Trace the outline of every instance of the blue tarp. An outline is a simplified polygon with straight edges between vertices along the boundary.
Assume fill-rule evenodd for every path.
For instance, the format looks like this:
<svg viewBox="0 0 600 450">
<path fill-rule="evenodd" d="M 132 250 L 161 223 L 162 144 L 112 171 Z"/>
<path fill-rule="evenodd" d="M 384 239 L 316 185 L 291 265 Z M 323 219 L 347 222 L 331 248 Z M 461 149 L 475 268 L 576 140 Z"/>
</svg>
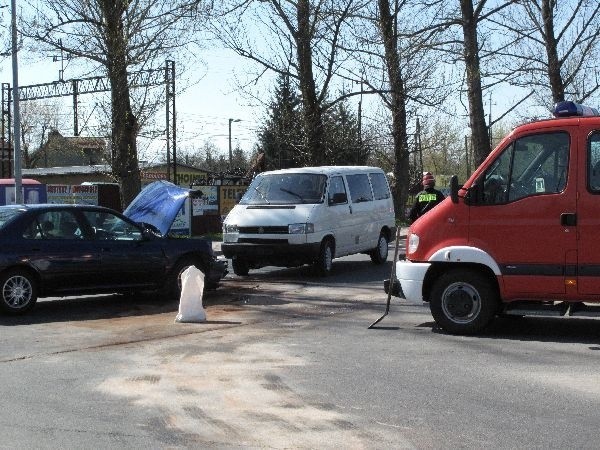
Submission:
<svg viewBox="0 0 600 450">
<path fill-rule="evenodd" d="M 182 188 L 172 183 L 165 181 L 156 181 L 145 187 L 124 211 L 124 215 L 137 222 L 141 222 L 150 224 L 154 226 L 164 235 L 166 235 L 179 211 L 190 193 L 190 189 Z"/>
</svg>

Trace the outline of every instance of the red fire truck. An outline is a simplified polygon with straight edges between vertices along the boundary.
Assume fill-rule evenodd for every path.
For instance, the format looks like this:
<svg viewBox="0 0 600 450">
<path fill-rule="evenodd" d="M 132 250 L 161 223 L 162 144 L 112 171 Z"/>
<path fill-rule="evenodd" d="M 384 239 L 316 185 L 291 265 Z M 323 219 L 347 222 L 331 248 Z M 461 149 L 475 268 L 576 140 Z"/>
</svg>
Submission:
<svg viewBox="0 0 600 450">
<path fill-rule="evenodd" d="M 439 326 L 450 333 L 471 334 L 480 331 L 498 314 L 541 315 L 600 316 L 600 115 L 597 110 L 571 102 L 561 102 L 555 106 L 554 118 L 520 125 L 504 138 L 462 187 L 454 176 L 451 180 L 451 196 L 412 224 L 407 235 L 406 260 L 396 262 L 396 280 L 385 282 L 385 291 L 408 300 L 429 302 L 432 315 Z"/>
</svg>

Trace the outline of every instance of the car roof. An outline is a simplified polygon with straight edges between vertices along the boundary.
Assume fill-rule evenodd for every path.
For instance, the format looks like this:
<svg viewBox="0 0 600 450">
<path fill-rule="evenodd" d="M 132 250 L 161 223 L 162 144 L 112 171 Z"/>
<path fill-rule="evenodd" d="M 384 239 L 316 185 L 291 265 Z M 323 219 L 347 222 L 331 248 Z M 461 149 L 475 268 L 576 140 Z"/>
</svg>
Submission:
<svg viewBox="0 0 600 450">
<path fill-rule="evenodd" d="M 109 211 L 114 213 L 118 213 L 117 211 L 101 206 L 96 205 L 80 204 L 65 204 L 43 203 L 36 204 L 23 204 L 1 205 L 0 209 L 12 209 L 35 210 L 46 209 L 44 210 L 57 209 L 93 209 L 98 210 Z"/>
<path fill-rule="evenodd" d="M 522 124 L 516 127 L 514 131 L 518 130 L 521 131 L 537 130 L 544 127 L 560 127 L 577 126 L 581 124 L 585 124 L 600 125 L 600 116 L 574 116 L 570 117 L 562 117 L 541 119 Z"/>
<path fill-rule="evenodd" d="M 296 174 L 317 174 L 330 175 L 337 174 L 360 173 L 366 173 L 376 171 L 382 171 L 382 168 L 371 166 L 317 166 L 313 167 L 307 167 L 283 169 L 264 172 L 258 175 L 284 174 L 288 174 L 292 173 Z"/>
</svg>

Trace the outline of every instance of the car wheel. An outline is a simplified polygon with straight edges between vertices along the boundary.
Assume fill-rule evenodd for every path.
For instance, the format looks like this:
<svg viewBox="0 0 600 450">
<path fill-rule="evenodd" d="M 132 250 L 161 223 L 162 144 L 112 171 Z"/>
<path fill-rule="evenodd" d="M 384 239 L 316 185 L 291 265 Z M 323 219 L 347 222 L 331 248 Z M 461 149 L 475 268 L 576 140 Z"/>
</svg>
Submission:
<svg viewBox="0 0 600 450">
<path fill-rule="evenodd" d="M 333 256 L 334 256 L 334 250 L 332 242 L 330 240 L 326 240 L 322 242 L 317 260 L 314 262 L 313 267 L 317 275 L 322 276 L 326 276 L 331 273 Z"/>
<path fill-rule="evenodd" d="M 196 259 L 192 258 L 185 258 L 177 262 L 172 271 L 169 279 L 167 283 L 167 293 L 171 296 L 179 298 L 181 294 L 182 284 L 181 278 L 184 271 L 188 269 L 189 267 L 194 266 L 200 270 L 205 273 L 201 263 L 199 263 Z"/>
<path fill-rule="evenodd" d="M 232 260 L 232 267 L 235 275 L 242 276 L 247 276 L 249 273 L 249 265 L 245 260 L 234 257 Z"/>
<path fill-rule="evenodd" d="M 388 253 L 388 239 L 384 233 L 380 233 L 378 241 L 377 247 L 373 249 L 370 253 L 370 257 L 372 262 L 379 265 L 384 263 L 387 261 Z"/>
<path fill-rule="evenodd" d="M 4 273 L 0 278 L 0 287 L 2 295 L 2 300 L 0 304 L 1 309 L 6 313 L 15 315 L 24 313 L 32 309 L 36 302 L 38 294 L 37 283 L 31 273 L 20 269 L 16 269 Z"/>
<path fill-rule="evenodd" d="M 446 331 L 453 334 L 473 334 L 478 332 L 488 325 L 497 312 L 499 299 L 497 291 L 486 277 L 472 270 L 459 269 L 443 274 L 437 279 L 432 288 L 430 300 L 430 307 L 432 315 L 439 326 Z"/>
</svg>

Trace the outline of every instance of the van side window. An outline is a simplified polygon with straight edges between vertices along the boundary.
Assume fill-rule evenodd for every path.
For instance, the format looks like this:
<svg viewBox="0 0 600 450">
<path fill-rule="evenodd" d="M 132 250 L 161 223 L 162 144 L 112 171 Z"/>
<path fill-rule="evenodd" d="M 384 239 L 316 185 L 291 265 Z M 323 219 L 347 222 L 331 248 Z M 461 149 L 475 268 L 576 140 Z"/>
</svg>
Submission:
<svg viewBox="0 0 600 450">
<path fill-rule="evenodd" d="M 484 204 L 499 204 L 518 200 L 532 195 L 549 194 L 562 192 L 566 186 L 569 154 L 569 135 L 563 132 L 557 133 L 538 134 L 524 137 L 516 141 L 508 147 L 504 151 L 483 175 L 483 186 L 477 203 Z"/>
<path fill-rule="evenodd" d="M 331 177 L 328 195 L 328 204 L 342 204 L 347 203 L 347 196 L 345 187 L 343 179 L 341 176 L 335 176 Z"/>
<path fill-rule="evenodd" d="M 597 131 L 591 134 L 588 144 L 588 170 L 587 168 L 588 176 L 588 187 L 591 192 L 600 193 L 600 132 Z"/>
<path fill-rule="evenodd" d="M 384 174 L 379 172 L 369 173 L 370 178 L 375 200 L 378 200 L 390 198 L 390 193 L 387 181 Z"/>
<path fill-rule="evenodd" d="M 346 176 L 351 198 L 353 203 L 358 203 L 368 201 L 372 201 L 373 197 L 369 181 L 367 174 L 355 174 Z"/>
</svg>

